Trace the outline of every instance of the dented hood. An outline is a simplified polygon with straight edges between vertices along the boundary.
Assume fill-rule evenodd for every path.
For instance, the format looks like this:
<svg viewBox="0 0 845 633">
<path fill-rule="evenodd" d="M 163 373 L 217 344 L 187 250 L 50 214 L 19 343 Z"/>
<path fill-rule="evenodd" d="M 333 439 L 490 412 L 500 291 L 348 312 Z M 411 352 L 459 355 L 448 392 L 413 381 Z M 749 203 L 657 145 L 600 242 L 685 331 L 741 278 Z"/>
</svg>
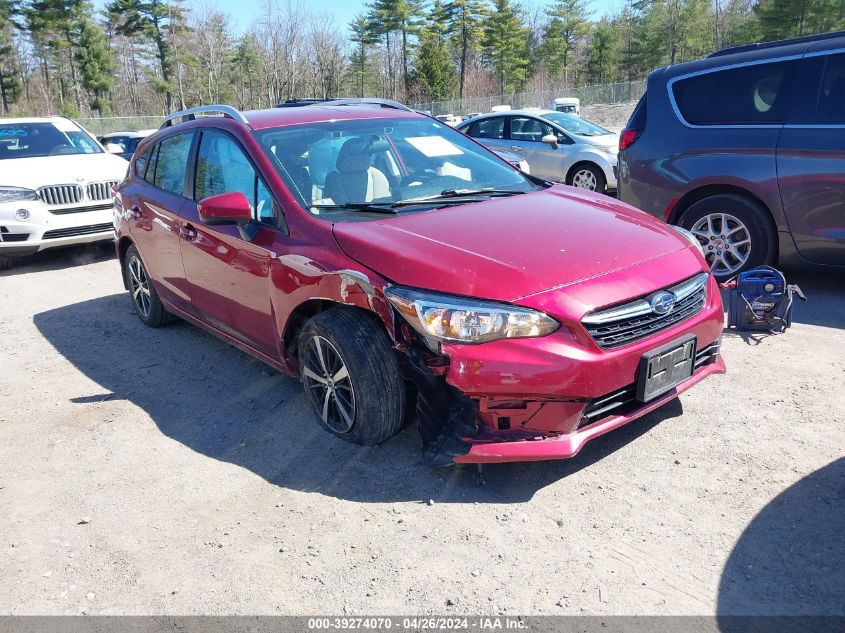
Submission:
<svg viewBox="0 0 845 633">
<path fill-rule="evenodd" d="M 562 186 L 556 186 L 542 191 L 392 217 L 377 221 L 335 223 L 333 230 L 340 247 L 351 257 L 397 284 L 500 301 L 510 301 L 554 287 L 570 284 L 635 265 L 687 247 L 688 243 L 672 229 L 648 215 L 610 198 Z"/>
</svg>

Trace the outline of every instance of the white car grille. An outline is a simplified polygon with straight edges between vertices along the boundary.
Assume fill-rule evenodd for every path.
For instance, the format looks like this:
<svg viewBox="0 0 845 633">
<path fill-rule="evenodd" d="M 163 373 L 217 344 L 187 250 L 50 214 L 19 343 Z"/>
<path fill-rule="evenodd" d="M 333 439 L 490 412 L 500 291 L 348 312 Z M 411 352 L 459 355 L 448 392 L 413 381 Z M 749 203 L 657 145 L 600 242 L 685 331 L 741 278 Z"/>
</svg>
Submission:
<svg viewBox="0 0 845 633">
<path fill-rule="evenodd" d="M 112 197 L 111 191 L 113 187 L 117 185 L 117 181 L 111 180 L 113 181 L 107 181 L 91 183 L 87 184 L 87 194 L 89 199 L 93 201 L 110 200 Z"/>
<path fill-rule="evenodd" d="M 47 186 L 38 189 L 38 196 L 48 207 L 58 207 L 49 209 L 52 214 L 66 214 L 110 208 L 112 197 L 112 188 L 119 183 L 115 180 L 88 183 L 83 190 L 82 185 L 71 184 Z M 105 202 L 109 204 L 93 206 L 70 206 L 77 205 L 82 202 Z"/>
<path fill-rule="evenodd" d="M 46 204 L 52 206 L 75 204 L 80 202 L 83 197 L 83 190 L 80 185 L 59 185 L 43 187 L 38 189 L 39 198 Z"/>
</svg>

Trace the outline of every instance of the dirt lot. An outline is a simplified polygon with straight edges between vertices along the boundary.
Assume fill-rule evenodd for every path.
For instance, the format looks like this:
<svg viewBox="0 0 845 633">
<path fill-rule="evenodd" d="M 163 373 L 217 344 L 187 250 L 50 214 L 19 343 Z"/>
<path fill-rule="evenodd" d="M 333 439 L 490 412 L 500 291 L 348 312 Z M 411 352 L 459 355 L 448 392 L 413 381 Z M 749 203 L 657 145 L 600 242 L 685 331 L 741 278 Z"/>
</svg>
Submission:
<svg viewBox="0 0 845 633">
<path fill-rule="evenodd" d="M 140 324 L 120 283 L 117 263 L 106 250 L 91 248 L 42 256 L 0 277 L 0 614 L 195 614 L 344 614 L 380 613 L 679 614 L 752 613 L 845 614 L 845 394 L 845 284 L 842 277 L 795 275 L 811 301 L 798 307 L 796 326 L 784 336 L 750 339 L 727 333 L 723 351 L 730 373 L 710 379 L 661 410 L 589 445 L 577 458 L 566 462 L 487 467 L 487 486 L 477 487 L 472 468 L 435 472 L 422 465 L 413 428 L 375 449 L 350 446 L 318 430 L 297 383 L 185 323 L 154 331 Z"/>
</svg>

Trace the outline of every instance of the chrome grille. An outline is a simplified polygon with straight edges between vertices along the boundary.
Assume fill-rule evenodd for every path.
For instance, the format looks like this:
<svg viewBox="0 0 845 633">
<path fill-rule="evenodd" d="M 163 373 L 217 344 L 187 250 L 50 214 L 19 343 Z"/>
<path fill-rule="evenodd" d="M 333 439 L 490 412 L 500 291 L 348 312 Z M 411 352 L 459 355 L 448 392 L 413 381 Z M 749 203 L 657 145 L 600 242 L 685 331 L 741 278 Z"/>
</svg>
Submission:
<svg viewBox="0 0 845 633">
<path fill-rule="evenodd" d="M 583 318 L 582 322 L 590 335 L 602 348 L 609 349 L 635 342 L 679 323 L 701 311 L 706 303 L 706 292 L 709 273 L 701 273 L 676 285 L 628 303 L 592 313 Z M 667 291 L 674 296 L 674 306 L 667 312 L 661 315 L 653 310 L 649 300 L 654 296 Z"/>
<path fill-rule="evenodd" d="M 109 200 L 113 197 L 111 191 L 113 187 L 117 185 L 117 181 L 105 181 L 101 182 L 88 183 L 87 187 L 87 193 L 89 200 L 96 201 Z"/>
<path fill-rule="evenodd" d="M 83 191 L 82 187 L 78 185 L 67 184 L 65 185 L 58 185 L 42 187 L 38 189 L 38 196 L 45 204 L 53 206 L 76 204 L 80 202 L 83 198 Z"/>
</svg>

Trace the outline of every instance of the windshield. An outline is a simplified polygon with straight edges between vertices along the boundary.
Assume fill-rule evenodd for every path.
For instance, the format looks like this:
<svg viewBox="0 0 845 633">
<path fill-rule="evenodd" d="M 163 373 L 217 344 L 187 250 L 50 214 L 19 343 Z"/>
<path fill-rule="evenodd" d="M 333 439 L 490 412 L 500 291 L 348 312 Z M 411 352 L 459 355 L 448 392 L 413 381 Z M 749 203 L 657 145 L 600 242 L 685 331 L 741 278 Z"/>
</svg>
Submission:
<svg viewBox="0 0 845 633">
<path fill-rule="evenodd" d="M 461 204 L 496 195 L 513 195 L 534 190 L 540 187 L 515 169 L 452 128 L 428 118 L 397 118 L 393 119 L 353 119 L 304 124 L 258 131 L 255 136 L 303 207 L 318 216 L 328 215 L 333 219 L 352 219 L 346 216 L 370 212 L 409 213 L 437 206 Z"/>
<path fill-rule="evenodd" d="M 0 159 L 40 157 L 59 155 L 88 154 L 103 153 L 96 141 L 70 121 L 54 122 L 6 123 L 0 124 Z"/>
<path fill-rule="evenodd" d="M 612 134 L 610 131 L 603 128 L 577 116 L 563 112 L 555 112 L 553 113 L 543 114 L 542 117 L 557 124 L 570 133 L 582 136 L 598 136 Z"/>
</svg>

